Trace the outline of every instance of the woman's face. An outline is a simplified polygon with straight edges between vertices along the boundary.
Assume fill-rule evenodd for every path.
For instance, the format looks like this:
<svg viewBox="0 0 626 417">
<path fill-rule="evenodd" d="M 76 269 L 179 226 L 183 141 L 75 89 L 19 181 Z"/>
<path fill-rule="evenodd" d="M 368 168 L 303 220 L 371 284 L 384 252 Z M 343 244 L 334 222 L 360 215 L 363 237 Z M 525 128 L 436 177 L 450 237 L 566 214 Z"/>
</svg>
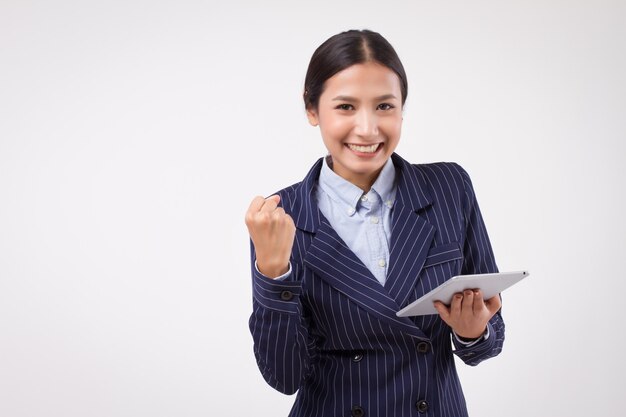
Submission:
<svg viewBox="0 0 626 417">
<path fill-rule="evenodd" d="M 325 82 L 323 92 L 319 99 L 318 110 L 308 109 L 307 114 L 310 123 L 314 126 L 319 125 L 323 141 L 333 159 L 333 171 L 345 179 L 367 192 L 375 180 L 382 168 L 397 146 L 400 138 L 402 119 L 402 102 L 400 82 L 396 73 L 387 67 L 375 62 L 369 62 L 362 64 L 355 64 L 334 75 Z"/>
</svg>

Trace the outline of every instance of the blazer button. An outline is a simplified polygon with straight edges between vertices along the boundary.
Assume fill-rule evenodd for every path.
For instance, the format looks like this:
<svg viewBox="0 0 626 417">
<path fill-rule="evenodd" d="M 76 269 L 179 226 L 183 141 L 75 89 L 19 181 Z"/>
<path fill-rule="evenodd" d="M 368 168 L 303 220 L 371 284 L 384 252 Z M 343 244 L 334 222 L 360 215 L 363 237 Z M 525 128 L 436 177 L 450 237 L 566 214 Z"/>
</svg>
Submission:
<svg viewBox="0 0 626 417">
<path fill-rule="evenodd" d="M 361 353 L 357 353 L 353 355 L 352 360 L 354 362 L 360 362 L 363 358 L 364 355 Z"/>
<path fill-rule="evenodd" d="M 282 300 L 287 301 L 291 300 L 293 298 L 293 294 L 291 291 L 285 290 L 283 291 L 282 291 L 280 296 Z"/>
<path fill-rule="evenodd" d="M 416 407 L 420 414 L 421 413 L 425 413 L 427 412 L 429 407 L 427 402 L 425 400 L 421 400 L 416 402 Z"/>
<path fill-rule="evenodd" d="M 365 416 L 365 412 L 361 406 L 356 405 L 352 407 L 351 414 L 352 417 L 361 417 Z"/>
<path fill-rule="evenodd" d="M 417 351 L 420 353 L 426 353 L 428 352 L 430 347 L 428 343 L 426 342 L 421 342 L 417 344 Z"/>
</svg>

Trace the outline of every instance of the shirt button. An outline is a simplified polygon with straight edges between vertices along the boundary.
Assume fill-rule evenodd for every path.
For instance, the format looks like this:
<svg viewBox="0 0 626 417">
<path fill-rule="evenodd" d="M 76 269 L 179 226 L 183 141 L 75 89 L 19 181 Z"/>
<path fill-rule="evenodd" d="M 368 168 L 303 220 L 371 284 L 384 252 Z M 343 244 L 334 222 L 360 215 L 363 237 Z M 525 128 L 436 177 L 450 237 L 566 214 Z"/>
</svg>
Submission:
<svg viewBox="0 0 626 417">
<path fill-rule="evenodd" d="M 347 209 L 347 211 L 348 215 L 353 215 L 355 213 L 355 209 L 351 207 Z"/>
<path fill-rule="evenodd" d="M 370 218 L 371 223 L 376 224 L 379 222 L 379 218 L 377 217 L 371 217 L 371 220 Z"/>
<path fill-rule="evenodd" d="M 393 206 L 393 202 L 390 200 L 385 203 L 387 207 L 391 208 Z"/>
<path fill-rule="evenodd" d="M 378 264 L 380 267 L 384 267 L 386 265 L 386 261 L 384 259 L 380 259 L 378 262 Z"/>
<path fill-rule="evenodd" d="M 367 195 L 363 195 L 361 198 L 362 203 L 363 202 L 366 202 L 368 199 Z"/>
</svg>

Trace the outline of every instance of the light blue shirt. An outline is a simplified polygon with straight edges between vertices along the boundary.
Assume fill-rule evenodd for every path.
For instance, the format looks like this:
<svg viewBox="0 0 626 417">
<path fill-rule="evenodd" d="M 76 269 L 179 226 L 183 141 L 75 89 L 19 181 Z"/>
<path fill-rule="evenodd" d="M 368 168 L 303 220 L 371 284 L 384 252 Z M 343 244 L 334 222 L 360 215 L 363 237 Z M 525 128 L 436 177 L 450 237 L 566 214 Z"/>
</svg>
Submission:
<svg viewBox="0 0 626 417">
<path fill-rule="evenodd" d="M 385 284 L 389 261 L 389 251 L 391 231 L 391 210 L 394 203 L 396 190 L 395 183 L 395 168 L 390 157 L 386 162 L 370 190 L 366 193 L 358 187 L 335 173 L 332 169 L 332 161 L 331 157 L 325 157 L 315 192 L 319 209 L 329 222 L 333 228 L 355 255 L 360 259 L 382 285 Z"/>
</svg>

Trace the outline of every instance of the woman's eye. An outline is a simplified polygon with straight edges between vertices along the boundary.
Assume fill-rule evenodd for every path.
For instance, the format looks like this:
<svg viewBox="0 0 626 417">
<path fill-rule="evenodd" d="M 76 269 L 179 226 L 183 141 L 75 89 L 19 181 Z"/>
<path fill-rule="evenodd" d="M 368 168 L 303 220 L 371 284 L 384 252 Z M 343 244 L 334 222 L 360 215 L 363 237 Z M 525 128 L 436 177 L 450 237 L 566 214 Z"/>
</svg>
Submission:
<svg viewBox="0 0 626 417">
<path fill-rule="evenodd" d="M 395 107 L 390 104 L 386 103 L 383 103 L 379 105 L 378 108 L 382 110 L 390 110 L 394 108 Z"/>
<path fill-rule="evenodd" d="M 336 108 L 342 110 L 346 110 L 344 111 L 350 110 L 354 107 L 353 106 L 349 104 L 341 104 L 336 107 Z"/>
</svg>

